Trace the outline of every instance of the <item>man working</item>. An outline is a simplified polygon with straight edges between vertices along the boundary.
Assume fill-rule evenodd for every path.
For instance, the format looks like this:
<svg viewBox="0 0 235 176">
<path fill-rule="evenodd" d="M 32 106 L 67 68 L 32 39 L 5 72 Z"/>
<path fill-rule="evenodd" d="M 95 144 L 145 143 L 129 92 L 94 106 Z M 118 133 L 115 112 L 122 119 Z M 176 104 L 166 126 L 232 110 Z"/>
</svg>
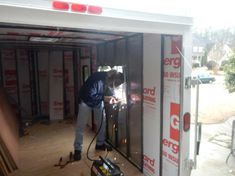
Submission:
<svg viewBox="0 0 235 176">
<path fill-rule="evenodd" d="M 79 161 L 81 158 L 81 154 L 83 141 L 83 137 L 84 129 L 86 125 L 87 121 L 87 116 L 92 108 L 93 109 L 98 128 L 100 127 L 100 130 L 97 136 L 96 143 L 96 150 L 106 150 L 111 151 L 112 149 L 105 141 L 105 125 L 106 127 L 105 118 L 102 114 L 103 112 L 104 102 L 115 103 L 118 101 L 113 95 L 113 88 L 120 86 L 124 82 L 124 78 L 123 74 L 114 70 L 107 72 L 97 72 L 91 75 L 82 86 L 79 92 L 80 101 L 79 104 L 79 111 L 77 120 L 76 133 L 74 145 L 75 152 L 74 153 L 74 160 Z M 103 116 L 103 121 L 101 120 Z M 102 121 L 102 126 L 100 126 Z"/>
</svg>

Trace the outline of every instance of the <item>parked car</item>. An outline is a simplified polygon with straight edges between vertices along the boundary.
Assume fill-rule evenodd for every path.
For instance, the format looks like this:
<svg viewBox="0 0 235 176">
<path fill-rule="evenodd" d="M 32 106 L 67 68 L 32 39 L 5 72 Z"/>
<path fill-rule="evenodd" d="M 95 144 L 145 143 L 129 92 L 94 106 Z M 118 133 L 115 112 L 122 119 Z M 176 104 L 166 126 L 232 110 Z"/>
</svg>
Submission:
<svg viewBox="0 0 235 176">
<path fill-rule="evenodd" d="M 195 76 L 193 76 L 193 80 L 198 80 L 196 79 L 200 80 L 200 83 L 211 83 L 216 81 L 215 77 L 207 73 L 202 73 L 200 74 L 199 74 Z"/>
</svg>

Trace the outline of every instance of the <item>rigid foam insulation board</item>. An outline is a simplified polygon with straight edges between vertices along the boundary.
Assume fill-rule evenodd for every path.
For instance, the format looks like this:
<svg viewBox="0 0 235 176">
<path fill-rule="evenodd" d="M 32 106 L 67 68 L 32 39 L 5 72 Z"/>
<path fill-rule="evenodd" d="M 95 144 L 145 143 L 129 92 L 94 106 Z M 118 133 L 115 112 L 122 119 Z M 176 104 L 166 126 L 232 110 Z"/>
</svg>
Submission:
<svg viewBox="0 0 235 176">
<path fill-rule="evenodd" d="M 13 49 L 2 49 L 1 52 L 2 65 L 3 81 L 3 85 L 9 98 L 12 105 L 15 109 L 14 109 L 16 112 L 16 104 L 18 104 L 18 95 L 17 78 L 16 61 L 15 54 L 15 50 Z"/>
<path fill-rule="evenodd" d="M 50 120 L 62 120 L 64 117 L 64 100 L 63 81 L 63 55 L 62 51 L 50 51 L 49 56 L 49 108 Z"/>
<path fill-rule="evenodd" d="M 66 107 L 65 113 L 66 113 L 65 115 L 69 117 L 74 117 L 75 115 L 75 111 L 74 86 L 74 71 L 73 64 L 74 66 L 73 59 L 73 52 L 71 51 L 64 51 L 64 76 L 65 94 L 65 109 Z"/>
</svg>

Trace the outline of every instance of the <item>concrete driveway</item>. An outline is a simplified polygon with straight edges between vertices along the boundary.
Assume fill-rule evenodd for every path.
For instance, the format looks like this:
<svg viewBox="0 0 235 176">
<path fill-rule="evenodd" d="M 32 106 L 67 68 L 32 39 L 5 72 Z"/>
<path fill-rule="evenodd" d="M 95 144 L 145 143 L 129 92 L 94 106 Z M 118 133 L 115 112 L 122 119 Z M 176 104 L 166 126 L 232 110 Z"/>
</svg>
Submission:
<svg viewBox="0 0 235 176">
<path fill-rule="evenodd" d="M 226 121 L 226 122 L 218 124 L 206 124 L 202 125 L 202 138 L 200 148 L 200 152 L 197 158 L 197 166 L 196 170 L 193 170 L 191 176 L 235 176 L 235 155 L 229 155 L 231 151 L 231 149 L 232 121 L 235 120 L 235 116 L 230 118 Z M 193 136 L 190 138 L 193 139 Z"/>
<path fill-rule="evenodd" d="M 219 76 L 215 76 L 216 80 L 214 83 L 206 84 L 200 84 L 199 89 L 199 122 L 201 122 L 205 124 L 212 123 L 218 123 L 226 121 L 229 117 L 235 116 L 235 92 L 233 93 L 229 93 L 227 89 L 225 88 L 224 75 L 217 75 Z M 195 114 L 196 98 L 196 88 L 192 88 L 191 91 L 192 91 L 191 96 L 191 106 L 192 118 L 193 118 Z"/>
<path fill-rule="evenodd" d="M 215 83 L 207 84 L 200 84 L 199 92 L 199 114 L 198 118 L 202 125 L 202 135 L 200 148 L 200 152 L 197 158 L 197 169 L 192 171 L 191 176 L 235 176 L 235 156 L 229 155 L 231 151 L 232 127 L 232 123 L 235 118 L 235 93 L 228 93 L 228 92 L 225 86 L 224 77 L 223 73 L 219 75 L 213 75 L 216 79 Z M 192 127 L 191 129 L 194 129 L 194 122 L 196 102 L 196 88 L 192 88 L 191 100 L 192 123 Z M 193 149 L 194 135 L 193 130 L 192 130 L 191 137 L 191 144 L 190 149 Z"/>
</svg>

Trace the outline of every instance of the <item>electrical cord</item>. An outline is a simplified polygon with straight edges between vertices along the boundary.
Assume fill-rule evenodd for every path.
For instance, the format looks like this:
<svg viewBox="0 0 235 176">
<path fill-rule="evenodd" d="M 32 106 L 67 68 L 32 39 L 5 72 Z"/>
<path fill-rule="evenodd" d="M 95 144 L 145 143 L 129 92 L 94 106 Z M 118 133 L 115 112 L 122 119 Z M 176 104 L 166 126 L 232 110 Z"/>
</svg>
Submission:
<svg viewBox="0 0 235 176">
<path fill-rule="evenodd" d="M 87 149 L 87 154 L 86 152 L 87 158 L 87 159 L 91 161 L 95 161 L 95 160 L 89 157 L 89 151 L 91 146 L 95 139 L 98 135 L 101 129 L 103 123 L 104 117 L 105 106 L 104 108 L 103 106 L 102 111 L 102 117 L 100 126 L 98 130 L 93 138 L 90 143 Z M 107 157 L 110 152 L 108 150 L 106 155 L 105 158 L 107 158 Z M 112 129 L 111 140 L 113 136 L 113 131 Z M 114 125 L 116 126 L 116 122 Z"/>
<path fill-rule="evenodd" d="M 102 109 L 102 114 L 100 126 L 98 130 L 93 138 L 90 143 L 87 149 L 87 156 L 88 160 L 92 161 L 96 161 L 95 160 L 89 157 L 89 151 L 91 146 L 95 139 L 98 135 L 101 129 L 103 123 L 104 113 L 103 115 L 104 111 L 104 106 Z"/>
<path fill-rule="evenodd" d="M 104 113 L 104 109 L 105 109 L 103 106 L 102 110 L 102 114 L 100 127 L 99 128 L 95 135 L 91 141 L 87 149 L 87 159 L 91 161 L 95 161 L 95 160 L 89 157 L 89 151 L 91 146 L 95 139 L 98 135 L 101 129 L 103 123 Z"/>
</svg>

